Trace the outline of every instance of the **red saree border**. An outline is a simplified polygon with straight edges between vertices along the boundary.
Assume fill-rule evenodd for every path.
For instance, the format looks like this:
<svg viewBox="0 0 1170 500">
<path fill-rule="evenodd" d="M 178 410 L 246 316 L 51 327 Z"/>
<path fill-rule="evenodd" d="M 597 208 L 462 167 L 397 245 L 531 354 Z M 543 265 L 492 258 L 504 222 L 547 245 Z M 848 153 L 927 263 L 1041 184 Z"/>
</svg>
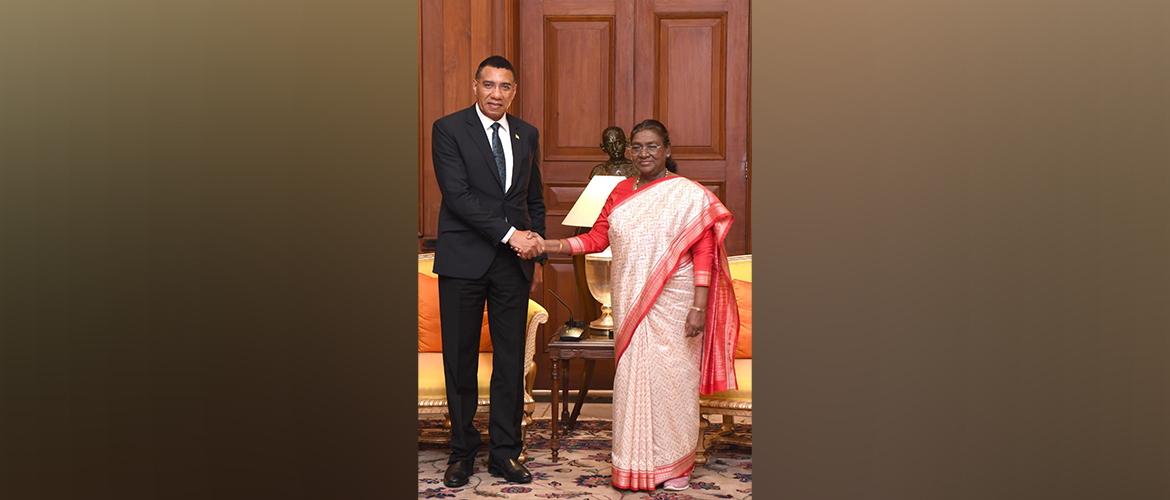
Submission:
<svg viewBox="0 0 1170 500">
<path fill-rule="evenodd" d="M 656 180 L 638 189 L 633 190 L 630 194 L 623 199 L 615 203 L 611 209 L 611 213 L 617 210 L 618 207 L 624 204 L 629 200 L 637 196 L 638 194 L 647 192 L 655 187 L 666 183 L 664 182 L 671 179 L 685 180 L 689 180 L 688 178 L 679 176 L 671 176 Z"/>
<path fill-rule="evenodd" d="M 695 451 L 691 451 L 678 460 L 668 465 L 655 468 L 654 470 L 629 470 L 616 467 L 612 467 L 611 485 L 618 488 L 630 490 L 653 490 L 660 484 L 668 480 L 683 476 L 692 472 L 694 468 Z"/>
<path fill-rule="evenodd" d="M 735 372 L 734 355 L 738 343 L 739 321 L 739 311 L 734 294 L 727 253 L 722 242 L 731 224 L 721 225 L 720 243 L 717 247 L 716 261 L 718 265 L 710 286 L 706 326 L 707 334 L 704 339 L 704 345 L 700 369 L 701 373 L 700 394 L 709 394 L 738 388 Z"/>
</svg>

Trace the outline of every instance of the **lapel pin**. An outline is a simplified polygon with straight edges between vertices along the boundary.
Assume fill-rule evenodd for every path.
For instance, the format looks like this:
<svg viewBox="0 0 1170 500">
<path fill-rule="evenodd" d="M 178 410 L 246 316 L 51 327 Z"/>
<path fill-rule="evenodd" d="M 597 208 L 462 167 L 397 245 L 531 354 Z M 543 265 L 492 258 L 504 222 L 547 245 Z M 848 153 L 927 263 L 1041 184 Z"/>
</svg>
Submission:
<svg viewBox="0 0 1170 500">
<path fill-rule="evenodd" d="M 520 139 L 519 135 L 517 134 L 515 134 L 515 139 L 518 139 L 516 140 Z"/>
</svg>

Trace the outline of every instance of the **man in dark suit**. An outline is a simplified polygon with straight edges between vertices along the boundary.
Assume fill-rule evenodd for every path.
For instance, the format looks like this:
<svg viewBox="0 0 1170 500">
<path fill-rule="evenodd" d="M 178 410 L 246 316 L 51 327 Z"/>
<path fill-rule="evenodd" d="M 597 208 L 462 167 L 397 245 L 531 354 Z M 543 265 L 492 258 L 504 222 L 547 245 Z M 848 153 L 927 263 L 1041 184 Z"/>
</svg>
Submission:
<svg viewBox="0 0 1170 500">
<path fill-rule="evenodd" d="M 472 422 L 477 406 L 477 373 L 481 324 L 486 303 L 493 354 L 493 366 L 490 389 L 489 446 L 488 472 L 512 482 L 529 483 L 533 477 L 517 459 L 522 451 L 523 369 L 528 294 L 542 282 L 543 255 L 541 242 L 545 231 L 545 209 L 538 160 L 538 130 L 506 112 L 518 89 L 512 65 L 503 57 L 493 55 L 479 64 L 473 84 L 477 104 L 438 119 L 433 126 L 433 164 L 442 196 L 434 268 L 439 277 L 440 317 L 446 388 L 451 422 L 451 455 L 443 483 L 450 488 L 465 485 L 473 470 L 473 460 L 482 441 Z"/>
</svg>

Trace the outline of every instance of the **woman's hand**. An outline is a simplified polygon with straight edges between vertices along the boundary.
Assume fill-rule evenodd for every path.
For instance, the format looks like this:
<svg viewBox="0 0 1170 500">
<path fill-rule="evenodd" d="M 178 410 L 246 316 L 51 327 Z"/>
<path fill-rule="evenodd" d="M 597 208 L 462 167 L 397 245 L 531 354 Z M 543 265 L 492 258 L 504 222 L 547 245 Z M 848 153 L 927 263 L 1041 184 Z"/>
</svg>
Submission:
<svg viewBox="0 0 1170 500">
<path fill-rule="evenodd" d="M 704 332 L 706 316 L 705 311 L 699 311 L 691 307 L 687 317 L 685 331 L 687 337 L 694 337 Z"/>
<path fill-rule="evenodd" d="M 565 245 L 564 240 L 547 240 L 543 240 L 543 252 L 549 254 L 560 254 L 563 249 L 568 249 L 568 245 Z M 571 249 L 568 253 L 571 255 Z"/>
<path fill-rule="evenodd" d="M 690 307 L 686 321 L 686 337 L 693 337 L 702 333 L 705 327 L 706 315 L 705 309 L 708 297 L 709 287 L 704 285 L 700 285 L 694 287 L 694 301 Z"/>
</svg>

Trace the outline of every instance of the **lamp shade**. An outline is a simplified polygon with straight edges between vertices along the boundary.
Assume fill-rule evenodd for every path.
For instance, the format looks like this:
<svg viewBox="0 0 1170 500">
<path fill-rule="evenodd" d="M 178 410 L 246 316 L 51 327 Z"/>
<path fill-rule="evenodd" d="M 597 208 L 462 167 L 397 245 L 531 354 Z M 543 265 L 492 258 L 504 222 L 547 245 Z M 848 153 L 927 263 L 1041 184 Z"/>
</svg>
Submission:
<svg viewBox="0 0 1170 500">
<path fill-rule="evenodd" d="M 619 182 L 627 178 L 623 176 L 595 175 L 591 180 L 565 218 L 562 224 L 567 226 L 586 227 L 592 227 L 596 221 L 609 195 Z"/>
</svg>

